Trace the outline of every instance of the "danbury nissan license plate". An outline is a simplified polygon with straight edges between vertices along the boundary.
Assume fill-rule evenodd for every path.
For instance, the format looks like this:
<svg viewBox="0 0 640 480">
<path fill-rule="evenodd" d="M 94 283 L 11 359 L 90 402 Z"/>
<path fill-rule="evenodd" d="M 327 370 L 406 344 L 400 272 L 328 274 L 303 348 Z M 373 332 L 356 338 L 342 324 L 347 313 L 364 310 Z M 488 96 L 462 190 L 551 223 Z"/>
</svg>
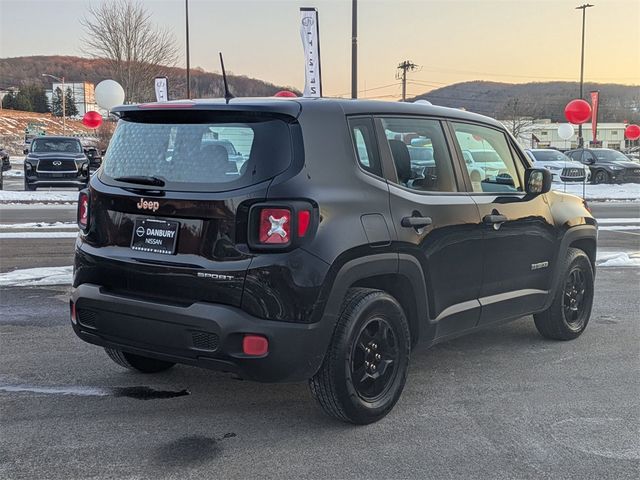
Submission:
<svg viewBox="0 0 640 480">
<path fill-rule="evenodd" d="M 136 219 L 135 221 L 131 245 L 132 249 L 141 251 L 165 254 L 174 254 L 179 227 L 179 222 L 155 219 Z"/>
</svg>

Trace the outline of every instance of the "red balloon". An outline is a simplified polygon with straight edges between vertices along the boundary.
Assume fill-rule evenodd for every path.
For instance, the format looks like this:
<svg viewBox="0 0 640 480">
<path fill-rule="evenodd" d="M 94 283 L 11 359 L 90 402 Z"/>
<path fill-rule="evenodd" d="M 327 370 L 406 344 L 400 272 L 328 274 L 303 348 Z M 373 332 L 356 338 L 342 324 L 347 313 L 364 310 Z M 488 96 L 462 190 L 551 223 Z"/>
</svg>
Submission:
<svg viewBox="0 0 640 480">
<path fill-rule="evenodd" d="M 636 140 L 640 138 L 640 126 L 633 124 L 631 124 L 626 127 L 625 132 L 625 138 L 629 140 Z"/>
<path fill-rule="evenodd" d="M 282 90 L 273 95 L 275 96 L 273 97 L 297 97 L 297 95 L 293 92 L 286 90 Z"/>
<path fill-rule="evenodd" d="M 86 127 L 94 129 L 99 127 L 102 122 L 102 117 L 99 112 L 93 111 L 87 111 L 83 117 L 82 122 Z"/>
<path fill-rule="evenodd" d="M 588 121 L 591 117 L 592 110 L 590 104 L 586 101 L 582 99 L 574 99 L 567 104 L 564 111 L 565 117 L 569 123 L 576 124 L 582 124 Z"/>
</svg>

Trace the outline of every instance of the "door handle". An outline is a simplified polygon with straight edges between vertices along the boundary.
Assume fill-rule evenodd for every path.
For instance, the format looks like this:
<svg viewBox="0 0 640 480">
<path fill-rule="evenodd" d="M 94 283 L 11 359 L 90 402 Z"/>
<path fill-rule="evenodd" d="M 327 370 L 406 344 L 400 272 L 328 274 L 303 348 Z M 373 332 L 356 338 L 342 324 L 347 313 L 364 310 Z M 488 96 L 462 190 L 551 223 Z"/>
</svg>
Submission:
<svg viewBox="0 0 640 480">
<path fill-rule="evenodd" d="M 409 216 L 401 219 L 401 227 L 414 228 L 419 229 L 428 226 L 432 224 L 432 218 L 428 217 Z"/>
<path fill-rule="evenodd" d="M 508 219 L 505 215 L 499 214 L 490 214 L 483 217 L 483 219 L 484 223 L 489 224 L 498 224 L 506 222 Z"/>
</svg>

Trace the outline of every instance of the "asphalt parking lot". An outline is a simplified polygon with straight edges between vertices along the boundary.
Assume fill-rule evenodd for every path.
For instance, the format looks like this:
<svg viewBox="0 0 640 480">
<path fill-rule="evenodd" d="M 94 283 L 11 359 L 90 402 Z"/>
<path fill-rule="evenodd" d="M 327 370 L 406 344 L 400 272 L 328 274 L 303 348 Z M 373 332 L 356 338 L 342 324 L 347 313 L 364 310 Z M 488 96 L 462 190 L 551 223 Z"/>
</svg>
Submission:
<svg viewBox="0 0 640 480">
<path fill-rule="evenodd" d="M 0 288 L 0 478 L 121 478 L 134 479 L 159 478 L 491 478 L 610 479 L 637 478 L 640 467 L 640 267 L 602 267 L 597 272 L 594 312 L 585 334 L 574 342 L 552 342 L 537 335 L 531 316 L 427 349 L 419 346 L 413 353 L 408 382 L 400 402 L 388 417 L 374 425 L 355 427 L 329 419 L 314 405 L 305 384 L 271 385 L 241 381 L 229 375 L 183 366 L 152 376 L 128 372 L 115 365 L 102 350 L 77 340 L 69 325 L 67 286 Z M 16 238 L 2 240 L 0 271 L 43 265 L 70 265 L 74 239 Z M 7 209 L 1 206 L 0 224 L 43 221 L 42 217 L 73 221 L 73 207 L 61 208 L 53 215 L 50 208 Z M 604 250 L 640 251 L 640 237 L 635 230 L 601 230 L 600 243 Z M 638 203 L 593 205 L 595 216 L 640 218 Z"/>
</svg>

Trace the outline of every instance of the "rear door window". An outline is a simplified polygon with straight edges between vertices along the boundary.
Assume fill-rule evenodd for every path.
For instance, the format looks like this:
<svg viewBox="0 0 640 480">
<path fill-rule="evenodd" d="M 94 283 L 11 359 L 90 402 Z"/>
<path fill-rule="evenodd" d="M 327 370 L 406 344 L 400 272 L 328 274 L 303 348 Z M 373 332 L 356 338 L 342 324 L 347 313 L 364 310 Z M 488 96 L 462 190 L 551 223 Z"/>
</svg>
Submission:
<svg viewBox="0 0 640 480">
<path fill-rule="evenodd" d="M 441 123 L 437 120 L 421 118 L 381 118 L 382 123 L 397 174 L 397 183 L 412 190 L 431 192 L 457 192 L 457 186 L 452 161 Z"/>
<path fill-rule="evenodd" d="M 142 116 L 141 121 L 120 120 L 104 159 L 101 177 L 108 183 L 119 183 L 117 178 L 136 176 L 161 178 L 165 183 L 165 189 L 188 191 L 224 191 L 255 184 L 273 177 L 286 169 L 292 162 L 292 142 L 289 124 L 281 119 L 269 118 L 257 120 L 253 117 L 244 121 L 206 121 L 195 123 L 175 123 L 154 121 L 146 122 Z"/>
</svg>

